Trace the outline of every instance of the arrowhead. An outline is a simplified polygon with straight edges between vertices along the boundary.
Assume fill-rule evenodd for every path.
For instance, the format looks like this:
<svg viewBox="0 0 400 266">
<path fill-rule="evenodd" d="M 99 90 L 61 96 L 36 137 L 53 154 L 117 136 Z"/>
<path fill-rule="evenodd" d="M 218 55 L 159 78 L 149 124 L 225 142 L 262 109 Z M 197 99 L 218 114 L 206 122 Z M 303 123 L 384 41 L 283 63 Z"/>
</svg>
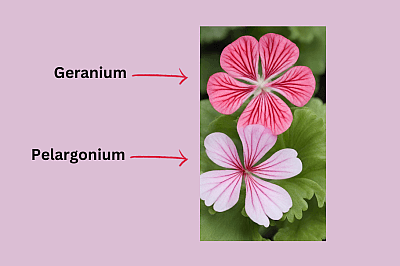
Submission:
<svg viewBox="0 0 400 266">
<path fill-rule="evenodd" d="M 181 70 L 180 68 L 179 70 L 182 75 L 182 79 L 183 78 L 179 84 L 180 85 L 189 77 L 185 76 Z"/>
<path fill-rule="evenodd" d="M 180 164 L 179 167 L 183 165 L 183 164 L 189 159 L 185 157 L 180 150 L 179 151 L 181 155 L 183 160 Z"/>
</svg>

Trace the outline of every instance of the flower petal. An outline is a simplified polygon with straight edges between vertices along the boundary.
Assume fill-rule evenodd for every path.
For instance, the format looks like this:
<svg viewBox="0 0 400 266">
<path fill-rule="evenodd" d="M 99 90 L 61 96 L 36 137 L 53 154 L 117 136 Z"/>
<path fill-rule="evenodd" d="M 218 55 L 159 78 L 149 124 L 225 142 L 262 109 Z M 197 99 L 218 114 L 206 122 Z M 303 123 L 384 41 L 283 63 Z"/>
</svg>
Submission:
<svg viewBox="0 0 400 266">
<path fill-rule="evenodd" d="M 278 135 L 286 131 L 290 126 L 292 122 L 293 118 L 290 108 L 277 96 L 270 92 L 262 92 L 251 101 L 243 112 L 239 119 L 238 124 L 238 128 L 246 126 L 252 124 L 259 124 L 264 126 L 270 129 L 274 135 Z"/>
<path fill-rule="evenodd" d="M 292 201 L 290 196 L 288 192 L 284 189 L 276 185 L 262 180 L 254 177 L 250 175 L 246 175 L 245 178 L 246 186 L 246 190 L 245 209 L 247 214 L 252 220 L 258 224 L 263 225 L 268 228 L 269 224 L 269 220 L 268 217 L 274 220 L 279 220 L 283 215 L 283 213 L 288 211 L 292 206 Z"/>
<path fill-rule="evenodd" d="M 204 141 L 204 145 L 206 149 L 206 153 L 211 160 L 218 165 L 226 168 L 237 169 L 243 169 L 238 155 L 237 150 L 232 140 L 226 135 L 222 133 L 216 132 L 208 135 Z"/>
<path fill-rule="evenodd" d="M 263 73 L 263 77 L 267 79 L 271 78 L 280 73 L 288 68 L 296 62 L 299 56 L 299 49 L 294 43 L 282 36 L 274 33 L 270 33 L 261 37 L 259 46 Z"/>
<path fill-rule="evenodd" d="M 301 107 L 305 105 L 309 101 L 313 94 L 315 89 L 315 79 L 313 75 L 311 70 L 307 67 L 303 66 L 296 66 L 287 71 L 284 75 L 272 82 L 265 86 L 270 87 L 282 95 L 295 105 Z"/>
<path fill-rule="evenodd" d="M 283 149 L 279 151 L 274 154 L 267 160 L 259 165 L 252 167 L 251 172 L 256 175 L 262 178 L 271 179 L 284 179 L 292 177 L 298 175 L 302 170 L 302 163 L 298 157 L 297 159 L 297 152 L 293 149 L 286 148 L 288 149 Z"/>
<path fill-rule="evenodd" d="M 243 145 L 244 160 L 245 168 L 250 169 L 256 163 L 276 144 L 277 136 L 272 134 L 271 130 L 261 125 L 248 125 L 248 126 L 237 129 Z"/>
<path fill-rule="evenodd" d="M 235 170 L 217 170 L 204 173 L 200 176 L 200 198 L 205 201 L 205 206 L 210 206 L 214 203 L 214 210 L 218 212 L 222 212 L 229 209 L 234 206 L 237 202 L 239 198 L 240 191 L 242 178 L 242 172 Z"/>
<path fill-rule="evenodd" d="M 228 75 L 228 74 L 220 72 L 215 74 L 211 76 L 207 84 L 207 92 L 209 96 L 210 102 L 215 109 L 219 112 L 223 114 L 231 114 L 236 111 L 251 94 L 257 87 L 254 85 L 249 85 L 239 82 Z"/>
<path fill-rule="evenodd" d="M 231 76 L 235 78 L 241 79 L 252 82 L 256 82 L 258 78 L 258 66 L 259 52 L 258 41 L 254 37 L 250 36 L 242 36 L 232 43 L 225 47 L 221 54 L 220 63 L 222 68 Z"/>
</svg>

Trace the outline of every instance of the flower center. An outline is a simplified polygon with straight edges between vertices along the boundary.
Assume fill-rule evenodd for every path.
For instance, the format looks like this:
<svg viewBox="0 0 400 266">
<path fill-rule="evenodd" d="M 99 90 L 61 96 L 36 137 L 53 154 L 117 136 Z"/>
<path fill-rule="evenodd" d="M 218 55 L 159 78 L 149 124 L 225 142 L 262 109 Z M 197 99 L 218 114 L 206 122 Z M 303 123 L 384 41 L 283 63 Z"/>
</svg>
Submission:
<svg viewBox="0 0 400 266">
<path fill-rule="evenodd" d="M 247 169 L 244 169 L 243 172 L 244 175 L 251 175 L 251 171 Z"/>
<path fill-rule="evenodd" d="M 266 87 L 264 86 L 270 82 L 270 79 L 264 79 L 263 77 L 259 77 L 256 84 L 255 84 L 257 87 L 254 93 L 254 97 L 258 96 L 262 91 L 269 92 L 271 92 L 272 89 L 268 87 Z"/>
</svg>

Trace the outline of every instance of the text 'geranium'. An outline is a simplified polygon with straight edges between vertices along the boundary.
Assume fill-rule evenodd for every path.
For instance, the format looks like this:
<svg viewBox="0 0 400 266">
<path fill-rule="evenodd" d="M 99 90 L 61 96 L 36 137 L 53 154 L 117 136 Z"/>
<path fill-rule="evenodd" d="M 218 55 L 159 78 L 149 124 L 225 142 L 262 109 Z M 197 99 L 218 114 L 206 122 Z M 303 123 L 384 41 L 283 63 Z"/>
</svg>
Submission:
<svg viewBox="0 0 400 266">
<path fill-rule="evenodd" d="M 251 95 L 255 95 L 240 117 L 238 123 L 238 128 L 253 124 L 260 124 L 270 129 L 274 135 L 278 135 L 286 131 L 291 125 L 293 118 L 290 108 L 276 95 L 272 91 L 278 92 L 296 106 L 304 106 L 311 98 L 315 89 L 315 79 L 310 69 L 304 66 L 293 67 L 280 77 L 272 81 L 272 79 L 293 65 L 299 57 L 299 49 L 294 43 L 280 35 L 270 33 L 261 37 L 260 42 L 250 36 L 241 37 L 226 47 L 221 54 L 220 62 L 221 66 L 227 73 L 217 73 L 211 76 L 207 85 L 207 90 L 211 104 L 217 111 L 223 114 L 233 114 Z M 262 76 L 258 74 L 259 59 L 261 56 Z M 234 79 L 246 80 L 250 85 Z"/>
<path fill-rule="evenodd" d="M 291 149 L 283 149 L 275 153 L 267 160 L 261 164 L 255 165 L 276 143 L 277 137 L 267 128 L 261 125 L 251 125 L 237 129 L 243 145 L 244 159 L 244 167 L 239 158 L 237 150 L 232 140 L 226 135 L 222 133 L 213 133 L 207 136 L 204 143 L 208 157 L 215 163 L 223 167 L 233 169 L 231 170 L 217 170 L 204 173 L 200 176 L 200 196 L 207 206 L 214 204 L 214 211 L 221 212 L 228 210 L 238 202 L 243 177 L 245 182 L 246 190 L 245 209 L 248 216 L 256 223 L 268 227 L 269 223 L 268 217 L 274 220 L 279 220 L 292 206 L 292 201 L 288 192 L 279 186 L 265 181 L 259 178 L 272 179 L 284 179 L 292 177 L 298 174 L 302 171 L 302 164 L 295 150 Z M 261 178 L 253 176 L 256 175 Z"/>
</svg>

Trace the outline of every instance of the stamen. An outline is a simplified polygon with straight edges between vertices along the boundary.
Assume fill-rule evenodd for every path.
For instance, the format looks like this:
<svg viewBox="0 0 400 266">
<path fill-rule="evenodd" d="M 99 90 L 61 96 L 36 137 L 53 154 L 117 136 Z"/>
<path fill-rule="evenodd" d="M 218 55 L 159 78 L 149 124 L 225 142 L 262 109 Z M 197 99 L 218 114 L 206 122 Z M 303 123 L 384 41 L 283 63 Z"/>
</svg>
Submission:
<svg viewBox="0 0 400 266">
<path fill-rule="evenodd" d="M 258 77 L 257 84 L 256 82 L 257 88 L 253 93 L 254 97 L 258 96 L 262 91 L 269 92 L 273 91 L 272 90 L 272 88 L 266 87 L 264 86 L 267 84 L 272 80 L 268 79 L 265 79 L 262 77 Z"/>
<path fill-rule="evenodd" d="M 257 87 L 257 88 L 254 92 L 253 94 L 255 98 L 256 97 L 261 93 L 263 89 L 261 87 Z"/>
<path fill-rule="evenodd" d="M 251 172 L 250 171 L 246 169 L 245 172 L 246 174 L 251 175 Z"/>
</svg>

